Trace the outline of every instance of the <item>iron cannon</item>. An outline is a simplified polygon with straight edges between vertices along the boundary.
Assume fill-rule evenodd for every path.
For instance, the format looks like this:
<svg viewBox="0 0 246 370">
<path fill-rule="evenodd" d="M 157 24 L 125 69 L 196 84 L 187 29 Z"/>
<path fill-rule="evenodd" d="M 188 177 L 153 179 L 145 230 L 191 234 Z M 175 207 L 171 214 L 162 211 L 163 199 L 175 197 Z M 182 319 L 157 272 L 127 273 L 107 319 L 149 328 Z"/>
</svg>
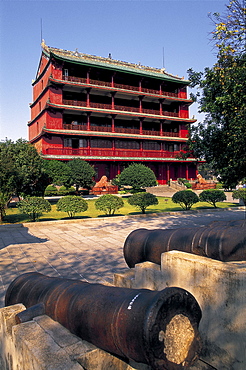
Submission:
<svg viewBox="0 0 246 370">
<path fill-rule="evenodd" d="M 129 267 L 132 268 L 138 263 L 149 261 L 157 264 L 161 264 L 161 254 L 168 251 L 175 250 L 186 252 L 207 257 L 225 262 L 234 261 L 242 261 L 246 260 L 246 220 L 239 220 L 237 221 L 222 221 L 214 222 L 206 227 L 181 228 L 173 229 L 156 229 L 152 230 L 144 229 L 138 229 L 131 232 L 126 239 L 124 245 L 124 258 Z"/>
<path fill-rule="evenodd" d="M 62 278 L 54 278 L 32 272 L 18 276 L 8 287 L 4 301 L 7 306 L 19 303 L 23 303 L 27 309 L 26 312 L 34 307 L 35 315 L 44 313 L 60 323 L 74 334 L 81 338 L 90 342 L 102 349 L 120 357 L 126 361 L 130 359 L 150 365 L 152 369 L 164 369 L 175 370 L 188 368 L 198 356 L 201 346 L 198 328 L 201 317 L 201 310 L 196 300 L 190 293 L 183 289 L 174 287 L 167 288 L 161 291 L 153 291 L 146 289 L 134 289 L 114 287 Z M 25 321 L 27 316 L 24 310 L 17 315 L 17 323 Z M 42 306 L 44 311 L 35 308 Z"/>
</svg>

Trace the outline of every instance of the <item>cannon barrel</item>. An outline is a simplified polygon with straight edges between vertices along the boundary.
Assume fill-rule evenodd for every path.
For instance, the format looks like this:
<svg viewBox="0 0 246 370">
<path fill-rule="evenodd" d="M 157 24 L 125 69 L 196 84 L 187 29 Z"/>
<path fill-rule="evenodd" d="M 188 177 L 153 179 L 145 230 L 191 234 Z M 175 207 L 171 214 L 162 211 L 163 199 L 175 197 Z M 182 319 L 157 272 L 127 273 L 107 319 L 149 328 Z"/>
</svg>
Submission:
<svg viewBox="0 0 246 370">
<path fill-rule="evenodd" d="M 161 265 L 161 254 L 171 250 L 176 250 L 190 253 L 207 257 L 225 262 L 232 261 L 242 261 L 246 260 L 246 220 L 239 220 L 228 222 L 215 222 L 206 227 L 181 228 L 173 229 L 157 229 L 153 230 L 143 229 L 137 229 L 130 233 L 126 239 L 124 245 L 124 257 L 126 262 L 130 268 L 134 267 L 137 263 L 148 261 Z"/>
<path fill-rule="evenodd" d="M 99 284 L 61 278 L 53 278 L 37 273 L 26 273 L 16 278 L 8 287 L 5 298 L 5 305 L 10 305 L 22 303 L 26 306 L 27 310 L 34 305 L 38 306 L 42 304 L 45 308 L 45 313 L 53 319 L 59 322 L 74 334 L 113 354 L 125 359 L 129 359 L 148 364 L 154 369 L 166 369 L 177 370 L 189 367 L 197 357 L 201 347 L 198 327 L 201 317 L 201 310 L 196 300 L 190 293 L 183 289 L 174 287 L 167 288 L 161 291 L 153 291 L 146 289 L 134 289 L 106 286 Z"/>
</svg>

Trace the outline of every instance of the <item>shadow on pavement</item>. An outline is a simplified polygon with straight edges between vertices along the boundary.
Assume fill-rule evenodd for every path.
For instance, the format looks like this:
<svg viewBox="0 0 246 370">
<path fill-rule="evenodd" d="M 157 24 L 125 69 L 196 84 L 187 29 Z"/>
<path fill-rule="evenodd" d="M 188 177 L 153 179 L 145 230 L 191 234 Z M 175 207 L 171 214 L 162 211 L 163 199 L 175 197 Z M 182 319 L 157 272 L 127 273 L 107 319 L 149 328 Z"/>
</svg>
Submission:
<svg viewBox="0 0 246 370">
<path fill-rule="evenodd" d="M 28 227 L 23 226 L 22 224 L 17 224 L 19 225 L 0 225 L 0 249 L 2 249 L 10 245 L 18 244 L 39 243 L 43 243 L 47 241 L 49 239 L 45 238 L 40 238 L 30 234 L 29 231 Z"/>
</svg>

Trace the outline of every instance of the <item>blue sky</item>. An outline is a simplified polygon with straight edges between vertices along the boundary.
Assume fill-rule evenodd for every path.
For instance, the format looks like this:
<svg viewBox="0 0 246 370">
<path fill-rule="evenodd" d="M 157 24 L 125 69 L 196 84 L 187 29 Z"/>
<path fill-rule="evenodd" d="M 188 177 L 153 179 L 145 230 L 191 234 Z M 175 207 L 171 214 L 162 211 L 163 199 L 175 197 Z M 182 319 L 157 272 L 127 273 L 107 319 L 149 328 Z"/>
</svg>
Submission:
<svg viewBox="0 0 246 370">
<path fill-rule="evenodd" d="M 209 34 L 213 28 L 211 21 L 208 17 L 208 13 L 220 12 L 224 13 L 227 0 L 133 0 L 63 1 L 58 0 L 48 1 L 24 1 L 0 0 L 0 141 L 6 137 L 15 141 L 19 138 L 28 138 L 27 123 L 30 119 L 30 110 L 29 105 L 32 101 L 32 81 L 35 77 L 40 56 L 41 33 L 47 45 L 64 49 L 78 51 L 84 53 L 107 57 L 111 52 L 112 58 L 159 68 L 163 68 L 163 47 L 164 49 L 164 66 L 169 73 L 187 78 L 187 69 L 192 67 L 195 71 L 201 71 L 206 67 L 212 67 L 216 60 L 215 52 Z M 199 119 L 197 112 L 197 106 L 193 105 L 190 109 L 190 113 Z"/>
</svg>

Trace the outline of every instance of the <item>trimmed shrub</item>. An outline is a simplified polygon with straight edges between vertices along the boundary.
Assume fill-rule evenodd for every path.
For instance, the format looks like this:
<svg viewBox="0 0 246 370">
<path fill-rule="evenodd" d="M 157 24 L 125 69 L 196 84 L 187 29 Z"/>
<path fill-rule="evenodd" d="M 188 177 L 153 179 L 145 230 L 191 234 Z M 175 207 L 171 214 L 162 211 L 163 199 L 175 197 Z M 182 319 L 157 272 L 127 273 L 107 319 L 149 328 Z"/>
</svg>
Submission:
<svg viewBox="0 0 246 370">
<path fill-rule="evenodd" d="M 146 189 L 136 189 L 132 188 L 128 190 L 128 193 L 133 194 L 139 193 L 143 193 L 146 192 Z"/>
<path fill-rule="evenodd" d="M 224 192 L 221 190 L 212 189 L 208 190 L 205 190 L 200 193 L 199 197 L 200 201 L 205 202 L 207 202 L 217 208 L 216 203 L 219 202 L 226 200 L 226 196 Z"/>
<path fill-rule="evenodd" d="M 97 209 L 104 212 L 107 215 L 112 215 L 116 212 L 115 211 L 123 207 L 124 206 L 124 202 L 123 201 L 120 197 L 110 194 L 105 194 L 100 197 L 95 201 L 95 205 L 96 209 Z"/>
<path fill-rule="evenodd" d="M 135 206 L 140 209 L 143 214 L 145 213 L 147 207 L 151 205 L 156 205 L 158 204 L 158 200 L 156 196 L 150 193 L 146 192 L 140 192 L 142 193 L 137 193 L 132 195 L 128 200 L 128 203 L 131 205 Z"/>
<path fill-rule="evenodd" d="M 62 195 L 75 195 L 76 191 L 75 187 L 72 186 L 68 188 L 63 185 L 64 186 L 61 186 L 58 192 L 58 195 L 64 196 Z"/>
<path fill-rule="evenodd" d="M 57 211 L 67 212 L 68 216 L 71 218 L 73 218 L 74 217 L 76 213 L 80 213 L 85 211 L 88 209 L 88 205 L 86 201 L 82 198 L 79 196 L 71 195 L 67 195 L 66 197 L 60 198 L 56 205 Z"/>
<path fill-rule="evenodd" d="M 198 202 L 199 202 L 199 198 L 196 193 L 190 190 L 184 190 L 176 192 L 172 197 L 172 201 L 175 203 L 178 203 L 183 209 L 187 210 L 191 209 L 192 205 Z"/>
<path fill-rule="evenodd" d="M 189 189 L 192 187 L 192 184 L 187 181 L 187 182 L 184 183 L 184 184 L 188 190 Z"/>
<path fill-rule="evenodd" d="M 157 181 L 154 172 L 148 167 L 142 164 L 137 163 L 133 163 L 126 168 L 113 180 L 113 184 L 123 187 L 126 186 L 130 186 L 134 189 L 138 189 L 138 193 L 142 187 L 143 188 L 152 186 L 156 186 Z"/>
<path fill-rule="evenodd" d="M 188 188 L 191 188 L 192 186 L 187 179 L 183 178 L 178 178 L 178 183 L 181 184 L 185 185 L 187 189 Z"/>
<path fill-rule="evenodd" d="M 223 189 L 223 184 L 219 183 L 216 183 L 216 188 L 217 190 L 222 189 Z"/>
<path fill-rule="evenodd" d="M 241 199 L 244 203 L 245 205 L 246 203 L 246 188 L 240 188 L 242 189 L 234 190 L 232 194 L 233 199 Z"/>
<path fill-rule="evenodd" d="M 48 185 L 45 190 L 44 195 L 45 196 L 54 196 L 58 194 L 58 192 L 57 188 L 53 185 Z"/>
<path fill-rule="evenodd" d="M 28 215 L 29 219 L 34 222 L 36 221 L 42 216 L 43 212 L 49 212 L 51 211 L 51 207 L 50 203 L 46 199 L 39 197 L 28 197 L 21 201 L 17 204 L 18 210 L 22 213 Z"/>
</svg>

